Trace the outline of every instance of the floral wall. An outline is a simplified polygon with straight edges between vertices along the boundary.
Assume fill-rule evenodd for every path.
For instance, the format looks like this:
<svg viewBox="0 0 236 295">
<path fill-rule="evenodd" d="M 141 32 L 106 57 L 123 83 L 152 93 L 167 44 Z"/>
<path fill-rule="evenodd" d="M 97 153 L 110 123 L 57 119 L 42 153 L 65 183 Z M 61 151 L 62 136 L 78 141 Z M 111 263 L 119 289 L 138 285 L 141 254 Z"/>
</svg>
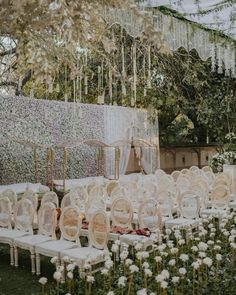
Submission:
<svg viewBox="0 0 236 295">
<path fill-rule="evenodd" d="M 104 126 L 105 118 L 104 120 L 105 109 L 111 108 L 111 112 L 120 110 L 120 114 L 118 124 L 127 118 L 128 113 L 137 111 L 122 107 L 114 107 L 85 104 L 78 104 L 45 100 L 40 100 L 23 97 L 8 97 L 0 96 L 0 182 L 3 184 L 21 182 L 35 182 L 34 151 L 31 146 L 20 144 L 7 139 L 25 140 L 37 143 L 44 146 L 38 152 L 39 163 L 38 167 L 39 171 L 39 181 L 45 183 L 46 151 L 46 146 L 51 145 L 55 145 L 75 139 L 77 140 L 96 139 L 106 142 Z M 97 152 L 96 148 L 84 145 L 79 148 L 69 149 L 67 178 L 77 178 L 97 175 L 98 171 L 97 164 Z M 56 173 L 55 178 L 60 180 L 61 176 L 62 156 L 60 150 L 55 149 L 56 165 Z M 122 126 L 125 125 L 123 121 Z"/>
</svg>

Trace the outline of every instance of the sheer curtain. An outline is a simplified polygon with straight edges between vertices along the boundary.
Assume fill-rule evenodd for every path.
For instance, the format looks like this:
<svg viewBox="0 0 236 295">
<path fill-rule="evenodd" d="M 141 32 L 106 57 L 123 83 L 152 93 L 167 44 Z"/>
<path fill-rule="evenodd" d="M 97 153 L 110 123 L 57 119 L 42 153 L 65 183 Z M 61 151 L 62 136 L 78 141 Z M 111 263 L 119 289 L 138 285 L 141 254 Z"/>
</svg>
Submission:
<svg viewBox="0 0 236 295">
<path fill-rule="evenodd" d="M 129 159 L 131 148 L 131 144 L 124 142 L 131 139 L 131 135 L 129 131 L 129 128 L 134 120 L 136 110 L 133 109 L 121 107 L 118 108 L 114 106 L 105 106 L 104 115 L 105 139 L 106 144 L 112 144 L 119 140 L 120 142 L 116 144 L 120 149 L 119 175 L 124 175 L 126 171 Z M 108 155 L 105 160 L 105 165 L 107 166 L 112 165 L 109 163 L 111 159 Z"/>
</svg>

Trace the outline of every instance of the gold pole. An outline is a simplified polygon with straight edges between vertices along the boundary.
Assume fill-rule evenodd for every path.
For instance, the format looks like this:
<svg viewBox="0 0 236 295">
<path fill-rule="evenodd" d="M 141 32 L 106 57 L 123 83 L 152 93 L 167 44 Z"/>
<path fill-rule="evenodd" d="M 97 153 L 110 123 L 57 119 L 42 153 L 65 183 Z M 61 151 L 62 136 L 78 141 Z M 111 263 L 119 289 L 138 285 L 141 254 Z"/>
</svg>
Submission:
<svg viewBox="0 0 236 295">
<path fill-rule="evenodd" d="M 114 174 L 115 178 L 114 176 L 115 179 L 119 179 L 119 169 L 120 153 L 120 149 L 119 147 L 115 147 L 115 169 Z"/>
<path fill-rule="evenodd" d="M 38 162 L 37 151 L 37 147 L 35 147 L 34 150 L 34 157 L 35 171 L 35 182 L 38 183 L 39 182 L 38 175 Z"/>
</svg>

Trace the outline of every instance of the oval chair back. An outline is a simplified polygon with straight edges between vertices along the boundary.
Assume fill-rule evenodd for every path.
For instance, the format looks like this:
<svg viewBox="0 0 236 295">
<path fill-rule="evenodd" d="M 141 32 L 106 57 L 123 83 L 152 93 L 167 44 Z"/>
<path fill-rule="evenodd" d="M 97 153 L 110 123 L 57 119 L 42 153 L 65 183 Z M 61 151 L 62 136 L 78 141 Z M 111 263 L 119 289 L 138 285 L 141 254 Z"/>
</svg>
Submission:
<svg viewBox="0 0 236 295">
<path fill-rule="evenodd" d="M 2 198 L 7 197 L 9 200 L 11 204 L 11 208 L 14 213 L 15 206 L 17 202 L 17 197 L 16 193 L 12 190 L 11 189 L 7 189 L 3 191 L 0 196 Z"/>
<path fill-rule="evenodd" d="M 39 210 L 38 211 L 38 225 L 39 229 L 38 233 L 43 235 L 50 236 L 54 239 L 56 239 L 56 232 L 55 234 L 57 223 L 57 213 L 55 204 L 54 204 L 50 202 L 45 202 L 47 203 L 42 204 Z"/>
<path fill-rule="evenodd" d="M 35 211 L 33 206 L 30 200 L 26 199 L 20 199 L 22 200 L 18 201 L 15 207 L 14 217 L 15 225 L 15 229 L 23 231 L 28 232 L 31 234 L 33 234 L 33 228 L 32 228 L 34 216 Z"/>
<path fill-rule="evenodd" d="M 11 229 L 12 229 L 11 223 L 12 217 L 12 213 L 11 204 L 10 200 L 6 197 L 1 197 L 0 200 L 0 227 Z"/>
<path fill-rule="evenodd" d="M 52 191 L 48 191 L 50 192 L 46 192 L 43 196 L 41 201 L 41 205 L 43 205 L 45 203 L 50 202 L 54 204 L 55 204 L 56 208 L 60 207 L 59 206 L 59 201 L 58 197 L 56 193 Z"/>
<path fill-rule="evenodd" d="M 61 232 L 61 239 L 67 240 L 70 241 L 75 241 L 80 246 L 80 242 L 79 238 L 81 230 L 82 220 L 82 218 L 80 214 L 79 209 L 77 206 L 68 206 L 64 208 L 63 209 L 60 217 L 59 224 Z"/>
<path fill-rule="evenodd" d="M 155 232 L 161 229 L 162 222 L 161 213 L 161 209 L 159 205 L 156 200 L 152 199 L 148 199 L 150 200 L 145 201 L 141 204 L 139 208 L 138 215 L 139 227 L 142 228 L 148 228 L 151 232 Z"/>
<path fill-rule="evenodd" d="M 89 229 L 88 227 L 89 235 L 89 246 L 92 247 L 102 250 L 107 248 L 108 236 L 108 235 L 110 231 L 110 222 L 108 217 L 105 211 L 101 210 L 96 210 L 92 215 L 89 224 Z"/>
<path fill-rule="evenodd" d="M 112 225 L 115 226 L 120 226 L 120 227 L 132 229 L 133 213 L 133 208 L 131 203 L 130 200 L 124 197 L 120 198 L 118 198 L 114 200 L 111 206 L 111 213 Z"/>
<path fill-rule="evenodd" d="M 183 218 L 191 219 L 195 219 L 199 218 L 200 206 L 200 198 L 190 191 L 186 191 L 180 196 L 179 201 L 179 206 L 180 216 Z"/>
<path fill-rule="evenodd" d="M 220 209 L 227 209 L 229 205 L 230 195 L 229 188 L 223 185 L 219 185 L 219 186 L 214 187 L 212 191 L 210 197 L 211 195 L 211 203 L 213 208 Z"/>
</svg>

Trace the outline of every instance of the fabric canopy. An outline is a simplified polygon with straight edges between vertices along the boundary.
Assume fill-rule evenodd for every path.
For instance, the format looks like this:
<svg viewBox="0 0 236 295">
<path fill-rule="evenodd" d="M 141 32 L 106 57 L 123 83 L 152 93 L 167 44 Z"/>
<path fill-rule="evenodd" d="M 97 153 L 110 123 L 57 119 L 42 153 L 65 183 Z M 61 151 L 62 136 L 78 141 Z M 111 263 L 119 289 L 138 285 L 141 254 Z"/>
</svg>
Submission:
<svg viewBox="0 0 236 295">
<path fill-rule="evenodd" d="M 225 34 L 235 39 L 236 39 L 236 4 L 230 3 L 226 3 L 226 1 L 220 0 L 182 0 L 178 1 L 164 0 L 148 0 L 144 1 L 142 5 L 148 7 L 154 7 L 165 6 L 171 9 L 175 10 L 181 14 L 187 19 L 198 23 L 208 28 L 220 31 Z"/>
</svg>

